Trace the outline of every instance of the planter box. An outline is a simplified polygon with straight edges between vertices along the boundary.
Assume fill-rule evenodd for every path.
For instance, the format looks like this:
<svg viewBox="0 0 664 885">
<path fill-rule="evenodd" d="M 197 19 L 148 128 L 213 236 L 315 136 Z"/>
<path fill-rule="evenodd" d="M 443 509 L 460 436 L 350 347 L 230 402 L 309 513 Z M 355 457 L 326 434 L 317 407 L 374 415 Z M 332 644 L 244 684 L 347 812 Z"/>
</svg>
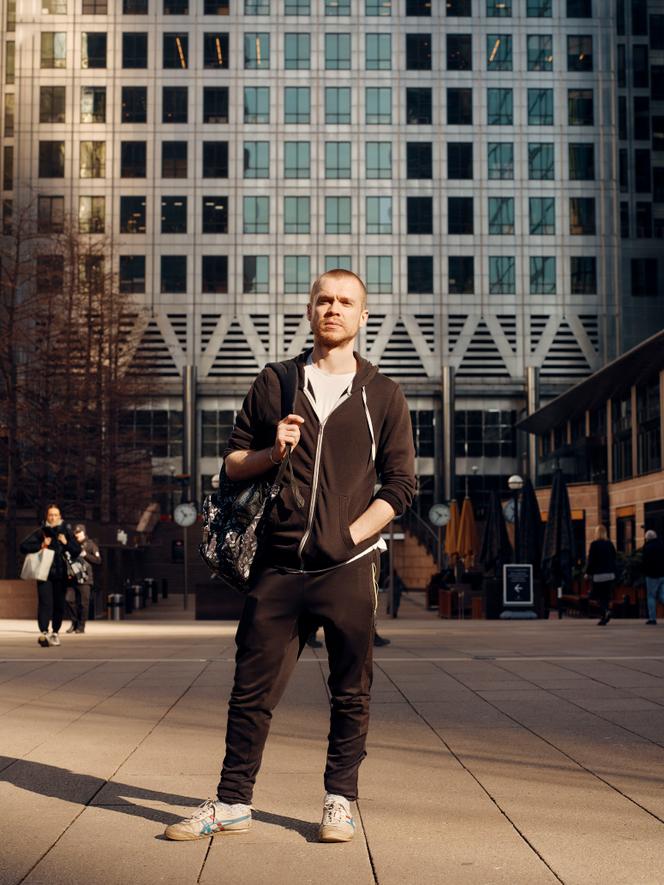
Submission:
<svg viewBox="0 0 664 885">
<path fill-rule="evenodd" d="M 36 581 L 14 580 L 0 580 L 0 618 L 23 619 L 30 619 L 35 620 L 37 615 L 37 596 Z"/>
</svg>

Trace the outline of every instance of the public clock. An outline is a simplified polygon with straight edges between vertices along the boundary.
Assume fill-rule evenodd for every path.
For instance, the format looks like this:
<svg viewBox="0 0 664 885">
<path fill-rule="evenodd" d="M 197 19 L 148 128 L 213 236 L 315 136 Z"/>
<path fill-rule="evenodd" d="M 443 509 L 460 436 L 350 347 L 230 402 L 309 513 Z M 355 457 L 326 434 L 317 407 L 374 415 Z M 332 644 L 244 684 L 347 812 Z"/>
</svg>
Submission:
<svg viewBox="0 0 664 885">
<path fill-rule="evenodd" d="M 514 524 L 515 514 L 515 503 L 513 498 L 511 498 L 506 501 L 502 504 L 503 509 L 504 517 L 507 523 Z"/>
<path fill-rule="evenodd" d="M 191 526 L 197 521 L 198 513 L 196 505 L 191 502 L 185 502 L 178 504 L 174 511 L 174 519 L 177 524 L 184 528 Z"/>
<path fill-rule="evenodd" d="M 428 516 L 431 523 L 437 527 L 446 526 L 450 519 L 450 509 L 448 505 L 443 503 L 437 503 L 430 508 Z"/>
</svg>

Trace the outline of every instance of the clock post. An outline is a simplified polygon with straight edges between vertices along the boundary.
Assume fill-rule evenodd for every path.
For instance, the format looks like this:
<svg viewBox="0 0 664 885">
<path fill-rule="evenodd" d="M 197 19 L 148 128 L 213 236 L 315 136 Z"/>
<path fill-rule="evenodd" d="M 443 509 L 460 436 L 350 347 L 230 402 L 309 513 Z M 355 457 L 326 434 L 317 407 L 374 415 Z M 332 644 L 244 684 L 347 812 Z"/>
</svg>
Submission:
<svg viewBox="0 0 664 885">
<path fill-rule="evenodd" d="M 181 502 L 175 509 L 174 514 L 174 518 L 177 524 L 182 527 L 183 531 L 184 576 L 184 593 L 183 608 L 187 611 L 188 603 L 189 575 L 188 572 L 189 559 L 188 552 L 188 528 L 196 522 L 198 515 L 197 508 L 194 502 Z"/>
</svg>

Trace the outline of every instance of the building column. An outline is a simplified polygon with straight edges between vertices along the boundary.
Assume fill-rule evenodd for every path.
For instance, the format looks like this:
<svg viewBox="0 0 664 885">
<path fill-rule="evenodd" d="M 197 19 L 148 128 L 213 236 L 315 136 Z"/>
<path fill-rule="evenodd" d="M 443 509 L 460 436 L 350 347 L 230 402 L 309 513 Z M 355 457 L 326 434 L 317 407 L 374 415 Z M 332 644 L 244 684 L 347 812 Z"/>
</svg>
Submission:
<svg viewBox="0 0 664 885">
<path fill-rule="evenodd" d="M 529 366 L 527 369 L 526 384 L 526 399 L 527 415 L 530 416 L 540 408 L 540 389 L 539 368 L 535 366 Z M 538 435 L 529 433 L 527 443 L 527 472 L 529 477 L 534 486 L 536 484 L 537 468 L 537 455 Z"/>
<path fill-rule="evenodd" d="M 455 466 L 455 371 L 453 367 L 448 365 L 442 365 L 441 370 L 443 442 L 442 462 L 443 466 L 442 473 L 442 488 L 444 500 L 450 500 L 454 494 Z"/>
<path fill-rule="evenodd" d="M 188 496 L 189 500 L 197 500 L 199 491 L 197 447 L 197 412 L 196 367 L 192 365 L 184 366 L 183 379 L 183 474 L 189 475 Z"/>
</svg>

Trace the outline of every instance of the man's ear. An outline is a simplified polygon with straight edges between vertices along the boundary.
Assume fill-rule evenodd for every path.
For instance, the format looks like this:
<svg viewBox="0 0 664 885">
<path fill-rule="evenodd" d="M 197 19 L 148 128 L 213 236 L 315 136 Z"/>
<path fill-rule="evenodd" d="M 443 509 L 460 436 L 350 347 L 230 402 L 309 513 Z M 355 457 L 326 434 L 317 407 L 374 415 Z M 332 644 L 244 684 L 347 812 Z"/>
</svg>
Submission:
<svg viewBox="0 0 664 885">
<path fill-rule="evenodd" d="M 312 315 L 312 305 L 310 301 L 307 305 L 306 313 L 308 321 L 311 321 Z"/>
<path fill-rule="evenodd" d="M 360 320 L 359 326 L 360 324 L 360 328 L 365 326 L 367 322 L 369 314 L 368 310 L 364 309 L 361 313 Z"/>
</svg>

